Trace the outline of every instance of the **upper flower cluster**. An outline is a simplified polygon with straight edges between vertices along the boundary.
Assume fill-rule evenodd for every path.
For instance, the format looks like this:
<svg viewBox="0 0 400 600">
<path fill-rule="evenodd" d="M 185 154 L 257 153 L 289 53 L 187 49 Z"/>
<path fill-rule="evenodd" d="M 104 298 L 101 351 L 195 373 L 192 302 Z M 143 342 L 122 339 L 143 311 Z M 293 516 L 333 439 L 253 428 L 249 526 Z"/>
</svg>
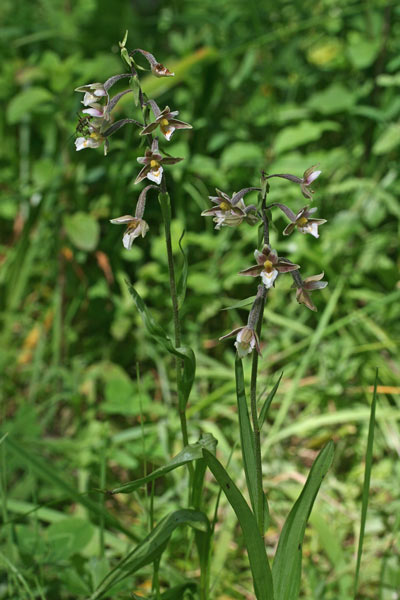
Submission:
<svg viewBox="0 0 400 600">
<path fill-rule="evenodd" d="M 104 153 L 107 154 L 108 148 L 108 138 L 120 128 L 129 123 L 133 123 L 140 127 L 140 135 L 147 137 L 150 148 L 146 149 L 144 156 L 137 159 L 144 166 L 136 178 L 135 183 L 142 181 L 146 177 L 157 184 L 161 183 L 163 172 L 163 165 L 172 165 L 184 159 L 180 158 L 164 157 L 160 154 L 157 138 L 153 139 L 152 133 L 158 128 L 166 140 L 170 141 L 173 134 L 176 130 L 193 128 L 190 124 L 177 119 L 178 111 L 172 111 L 167 105 L 162 111 L 154 100 L 145 100 L 139 85 L 139 95 L 145 124 L 132 119 L 122 119 L 110 125 L 112 111 L 124 95 L 133 92 L 132 88 L 127 89 L 110 98 L 109 93 L 110 88 L 120 80 L 129 77 L 137 82 L 137 74 L 134 66 L 133 55 L 138 52 L 145 57 L 149 64 L 152 72 L 156 77 L 170 77 L 175 75 L 157 61 L 153 55 L 141 49 L 137 49 L 132 52 L 123 54 L 125 59 L 131 67 L 131 74 L 125 73 L 111 77 L 103 84 L 98 82 L 84 85 L 79 87 L 74 90 L 84 94 L 82 102 L 85 108 L 81 111 L 87 117 L 80 119 L 77 129 L 81 134 L 75 141 L 77 151 L 87 148 L 96 148 L 104 144 Z M 154 115 L 154 120 L 146 125 L 146 109 L 149 105 Z M 125 45 L 126 38 L 120 48 L 126 51 Z"/>
<path fill-rule="evenodd" d="M 104 153 L 107 154 L 109 143 L 107 139 L 122 127 L 129 123 L 135 124 L 139 128 L 142 139 L 148 145 L 143 155 L 136 160 L 143 166 L 133 182 L 138 183 L 146 178 L 158 185 L 148 185 L 139 196 L 134 215 L 127 214 L 110 220 L 112 224 L 126 224 L 126 229 L 123 235 L 123 244 L 126 249 L 130 249 L 135 239 L 140 236 L 144 237 L 150 228 L 143 218 L 148 190 L 162 184 L 164 166 L 176 164 L 184 159 L 163 155 L 159 148 L 158 138 L 152 136 L 158 128 L 165 140 L 170 141 L 176 130 L 193 128 L 189 123 L 177 119 L 178 111 L 173 111 L 167 105 L 162 111 L 153 99 L 147 99 L 140 87 L 137 69 L 143 69 L 135 64 L 134 54 L 140 54 L 147 60 L 152 74 L 157 77 L 170 77 L 175 76 L 173 72 L 156 60 L 152 54 L 139 48 L 129 53 L 126 48 L 127 32 L 122 43 L 120 41 L 121 54 L 130 69 L 130 73 L 125 73 L 111 77 L 103 83 L 98 82 L 88 84 L 78 87 L 76 91 L 84 94 L 82 102 L 84 107 L 81 112 L 85 116 L 79 119 L 77 130 L 80 134 L 75 141 L 76 151 L 88 148 L 96 148 L 104 144 Z M 127 118 L 112 122 L 112 111 L 123 96 L 134 91 L 138 93 L 135 97 L 135 103 L 140 105 L 144 122 L 140 122 L 134 119 Z M 125 78 L 130 78 L 130 87 L 110 98 L 110 90 L 114 84 Z M 149 107 L 153 113 L 154 118 L 151 122 L 147 123 Z"/>
<path fill-rule="evenodd" d="M 325 219 L 314 218 L 313 215 L 317 209 L 306 206 L 295 214 L 286 204 L 276 203 L 266 205 L 266 198 L 269 191 L 268 180 L 274 177 L 281 177 L 299 185 L 302 195 L 311 200 L 313 192 L 310 188 L 311 183 L 322 173 L 313 166 L 305 171 L 302 178 L 289 174 L 262 175 L 261 188 L 246 188 L 231 197 L 217 189 L 218 196 L 208 197 L 216 206 L 202 212 L 202 216 L 213 216 L 218 230 L 221 226 L 237 226 L 246 221 L 252 224 L 262 220 L 264 235 L 264 245 L 261 251 L 255 250 L 255 258 L 257 264 L 240 271 L 240 275 L 262 278 L 261 295 L 266 294 L 268 290 L 274 287 L 277 277 L 282 273 L 290 273 L 294 282 L 292 287 L 296 289 L 296 300 L 313 311 L 317 309 L 310 299 L 309 291 L 326 288 L 327 282 L 321 281 L 324 273 L 303 279 L 299 273 L 300 265 L 295 264 L 286 258 L 281 257 L 269 246 L 269 211 L 276 207 L 280 209 L 290 221 L 283 231 L 283 235 L 288 236 L 296 230 L 304 234 L 311 234 L 315 239 L 319 237 L 318 227 L 326 223 Z M 256 331 L 256 324 L 260 312 L 259 293 L 251 310 L 247 326 L 238 328 L 219 339 L 237 335 L 235 344 L 240 358 L 252 352 L 255 347 L 259 352 L 259 343 Z M 254 205 L 245 206 L 243 199 L 244 195 L 253 190 L 260 191 L 261 208 Z"/>
</svg>

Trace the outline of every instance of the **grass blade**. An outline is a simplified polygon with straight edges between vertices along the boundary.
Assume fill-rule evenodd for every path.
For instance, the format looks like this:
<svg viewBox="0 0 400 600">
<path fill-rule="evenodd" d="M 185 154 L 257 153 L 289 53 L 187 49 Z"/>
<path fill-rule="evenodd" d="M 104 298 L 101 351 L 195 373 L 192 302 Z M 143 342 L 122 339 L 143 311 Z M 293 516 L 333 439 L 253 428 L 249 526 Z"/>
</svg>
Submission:
<svg viewBox="0 0 400 600">
<path fill-rule="evenodd" d="M 208 466 L 224 492 L 236 515 L 239 521 L 243 534 L 253 578 L 254 588 L 257 600 L 274 600 L 272 577 L 263 539 L 260 534 L 255 517 L 244 498 L 239 490 L 215 456 L 206 450 L 203 450 L 203 454 Z"/>
<path fill-rule="evenodd" d="M 377 397 L 378 368 L 376 372 L 373 396 L 371 407 L 366 455 L 365 471 L 362 495 L 362 500 L 361 521 L 357 557 L 354 588 L 354 598 L 356 598 L 358 585 L 365 529 L 368 505 L 370 484 L 373 458 L 373 448 L 375 424 L 376 403 Z"/>
<path fill-rule="evenodd" d="M 302 552 L 302 546 L 306 525 L 315 499 L 323 479 L 331 465 L 334 451 L 333 443 L 329 442 L 323 449 L 315 460 L 301 494 L 292 508 L 287 518 L 281 533 L 272 569 L 274 588 L 276 592 L 276 600 L 297 600 L 300 587 Z"/>
</svg>

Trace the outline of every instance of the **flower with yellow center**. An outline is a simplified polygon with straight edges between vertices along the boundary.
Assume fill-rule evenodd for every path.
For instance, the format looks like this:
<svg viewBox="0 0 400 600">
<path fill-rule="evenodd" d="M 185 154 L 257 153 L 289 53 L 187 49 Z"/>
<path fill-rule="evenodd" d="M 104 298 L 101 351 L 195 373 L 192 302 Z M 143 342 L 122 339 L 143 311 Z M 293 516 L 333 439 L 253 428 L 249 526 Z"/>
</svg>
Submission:
<svg viewBox="0 0 400 600">
<path fill-rule="evenodd" d="M 296 227 L 299 232 L 305 234 L 309 233 L 316 238 L 319 238 L 318 227 L 327 221 L 324 219 L 309 218 L 317 209 L 316 207 L 309 209 L 309 206 L 305 206 L 295 215 L 286 206 L 285 214 L 290 218 L 291 222 L 283 231 L 283 235 L 290 235 Z"/>
<path fill-rule="evenodd" d="M 170 140 L 175 130 L 182 129 L 192 129 L 191 125 L 175 118 L 179 114 L 177 110 L 171 112 L 168 106 L 161 111 L 154 100 L 150 100 L 149 103 L 155 116 L 155 120 L 144 128 L 141 132 L 141 135 L 146 135 L 151 133 L 159 126 L 161 132 L 168 141 Z"/>
<path fill-rule="evenodd" d="M 162 165 L 171 165 L 181 161 L 183 158 L 162 157 L 158 148 L 158 141 L 156 137 L 152 143 L 151 149 L 146 149 L 145 156 L 137 159 L 139 163 L 144 165 L 136 178 L 135 183 L 142 181 L 146 177 L 150 180 L 160 185 L 162 179 L 163 171 Z"/>
<path fill-rule="evenodd" d="M 201 216 L 213 216 L 216 224 L 215 229 L 219 229 L 223 226 L 235 227 L 239 225 L 244 221 L 252 225 L 259 221 L 256 211 L 257 207 L 253 205 L 246 206 L 244 202 L 243 197 L 248 193 L 259 189 L 260 188 L 245 188 L 232 195 L 232 197 L 216 188 L 217 196 L 209 196 L 209 198 L 215 205 L 215 206 L 202 212 Z"/>
<path fill-rule="evenodd" d="M 264 245 L 262 252 L 256 250 L 255 253 L 257 264 L 240 272 L 241 275 L 256 277 L 261 276 L 262 281 L 267 289 L 273 287 L 275 281 L 279 274 L 296 270 L 300 268 L 299 265 L 292 263 L 286 259 L 278 257 L 276 251 L 271 249 L 269 245 Z"/>
</svg>

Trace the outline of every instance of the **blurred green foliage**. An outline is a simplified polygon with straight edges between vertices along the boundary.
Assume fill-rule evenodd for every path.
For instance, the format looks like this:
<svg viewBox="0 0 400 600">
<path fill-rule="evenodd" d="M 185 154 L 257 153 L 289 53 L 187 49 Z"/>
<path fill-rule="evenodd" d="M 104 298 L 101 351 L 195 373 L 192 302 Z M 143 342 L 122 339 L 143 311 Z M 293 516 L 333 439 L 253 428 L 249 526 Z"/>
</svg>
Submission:
<svg viewBox="0 0 400 600">
<path fill-rule="evenodd" d="M 137 132 L 126 127 L 112 138 L 110 154 L 104 159 L 100 150 L 76 153 L 73 141 L 81 97 L 73 88 L 124 71 L 117 43 L 129 29 L 128 46 L 145 48 L 177 74 L 173 80 L 144 80 L 144 90 L 193 125 L 193 132 L 178 132 L 167 151 L 186 160 L 167 171 L 175 219 L 172 226 L 178 272 L 183 262 L 177 242 L 183 230 L 189 261 L 188 293 L 182 310 L 185 341 L 196 350 L 198 370 L 189 406 L 191 440 L 195 441 L 202 430 L 218 437 L 222 460 L 226 462 L 239 435 L 234 405 L 233 348 L 229 342 L 217 344 L 217 338 L 245 321 L 248 307 L 220 311 L 255 293 L 255 282 L 236 274 L 252 264 L 257 234 L 253 228 L 215 232 L 211 221 L 200 216 L 216 186 L 229 193 L 258 183 L 260 170 L 300 174 L 316 162 L 324 172 L 313 186 L 318 214 L 328 219 L 319 240 L 299 235 L 282 240 L 283 216 L 276 219 L 272 242 L 280 252 L 302 266 L 304 276 L 324 271 L 330 286 L 314 298 L 320 313 L 314 314 L 297 304 L 283 276 L 267 300 L 259 389 L 272 384 L 284 369 L 284 379 L 273 403 L 265 437 L 265 471 L 272 519 L 266 542 L 272 554 L 283 520 L 317 451 L 329 437 L 336 442 L 335 465 L 315 510 L 304 549 L 303 597 L 321 599 L 351 598 L 369 404 L 375 368 L 379 367 L 378 427 L 359 597 L 389 599 L 399 587 L 399 348 L 400 294 L 398 273 L 400 101 L 400 5 L 382 0 L 280 2 L 166 1 L 39 0 L 35 2 L 3 0 L 1 4 L 0 131 L 0 216 L 1 402 L 2 432 L 45 463 L 34 467 L 2 440 L 2 512 L 0 598 L 85 598 L 113 560 L 129 548 L 129 540 L 110 526 L 103 529 L 101 518 L 79 499 L 100 486 L 114 487 L 164 463 L 180 449 L 175 394 L 169 383 L 171 363 L 147 337 L 126 286 L 128 277 L 165 328 L 172 327 L 167 267 L 158 202 L 149 199 L 145 213 L 151 231 L 128 252 L 122 248 L 120 230 L 109 225 L 109 219 L 132 211 L 138 194 L 136 157 L 142 155 Z M 223 500 L 213 562 L 213 588 L 217 598 L 250 598 L 251 582 L 236 523 Z M 107 507 L 137 540 L 148 533 L 146 493 L 106 501 Z M 182 595 L 193 593 L 181 573 L 196 569 L 195 557 L 182 549 L 182 537 L 176 533 L 161 568 L 161 583 L 182 586 Z M 156 517 L 178 508 L 182 477 L 174 472 L 156 487 Z M 304 206 L 297 187 L 284 180 L 273 179 L 270 200 L 285 202 L 295 210 Z M 119 105 L 121 115 L 139 118 L 129 94 Z M 148 569 L 117 597 L 147 586 Z M 242 473 L 238 452 L 234 451 L 230 470 L 240 485 Z M 75 490 L 76 497 L 60 486 L 56 474 Z M 210 506 L 218 489 L 209 481 Z M 101 505 L 103 497 L 92 491 L 88 496 Z"/>
</svg>

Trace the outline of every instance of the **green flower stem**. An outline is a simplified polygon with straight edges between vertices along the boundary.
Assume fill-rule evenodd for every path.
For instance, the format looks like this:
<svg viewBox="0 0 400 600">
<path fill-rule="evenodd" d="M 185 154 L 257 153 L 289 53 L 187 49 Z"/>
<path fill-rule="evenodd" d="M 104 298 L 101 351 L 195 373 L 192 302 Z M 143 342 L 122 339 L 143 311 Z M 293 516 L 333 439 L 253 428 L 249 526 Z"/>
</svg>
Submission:
<svg viewBox="0 0 400 600">
<path fill-rule="evenodd" d="M 169 276 L 170 290 L 172 302 L 174 327 L 175 346 L 179 348 L 181 344 L 181 333 L 178 302 L 172 248 L 171 240 L 170 223 L 171 218 L 170 207 L 164 175 L 161 182 L 161 188 L 160 201 L 162 204 L 162 210 L 167 253 Z M 184 446 L 188 445 L 188 434 L 186 414 L 186 407 L 179 402 L 179 413 L 183 443 Z M 180 389 L 182 377 L 182 362 L 176 358 L 176 371 L 177 387 Z M 188 462 L 188 467 L 190 475 L 190 481 L 192 481 L 193 475 L 193 465 Z M 189 487 L 189 493 L 190 495 L 191 484 Z"/>
<path fill-rule="evenodd" d="M 256 478 L 257 500 L 257 507 L 258 513 L 256 517 L 260 532 L 263 537 L 264 533 L 264 500 L 262 468 L 261 449 L 260 426 L 257 407 L 257 384 L 258 362 L 258 353 L 254 349 L 252 357 L 252 364 L 250 390 L 250 397 L 251 413 L 253 428 L 256 464 Z M 263 285 L 259 285 L 257 295 L 250 313 L 249 318 L 255 328 L 258 338 L 260 338 L 264 307 L 267 294 L 267 288 Z"/>
<path fill-rule="evenodd" d="M 264 534 L 264 498 L 262 468 L 260 427 L 257 406 L 257 385 L 258 363 L 258 352 L 253 351 L 250 390 L 250 400 L 253 429 L 256 464 L 257 513 L 256 517 L 260 532 L 262 537 Z M 248 326 L 254 328 L 259 340 L 261 334 L 263 315 L 265 303 L 267 295 L 267 288 L 263 285 L 259 285 L 256 298 L 249 315 Z M 269 245 L 269 221 L 267 213 L 266 201 L 269 187 L 264 171 L 261 176 L 261 212 L 263 223 L 263 230 L 264 244 Z"/>
</svg>

